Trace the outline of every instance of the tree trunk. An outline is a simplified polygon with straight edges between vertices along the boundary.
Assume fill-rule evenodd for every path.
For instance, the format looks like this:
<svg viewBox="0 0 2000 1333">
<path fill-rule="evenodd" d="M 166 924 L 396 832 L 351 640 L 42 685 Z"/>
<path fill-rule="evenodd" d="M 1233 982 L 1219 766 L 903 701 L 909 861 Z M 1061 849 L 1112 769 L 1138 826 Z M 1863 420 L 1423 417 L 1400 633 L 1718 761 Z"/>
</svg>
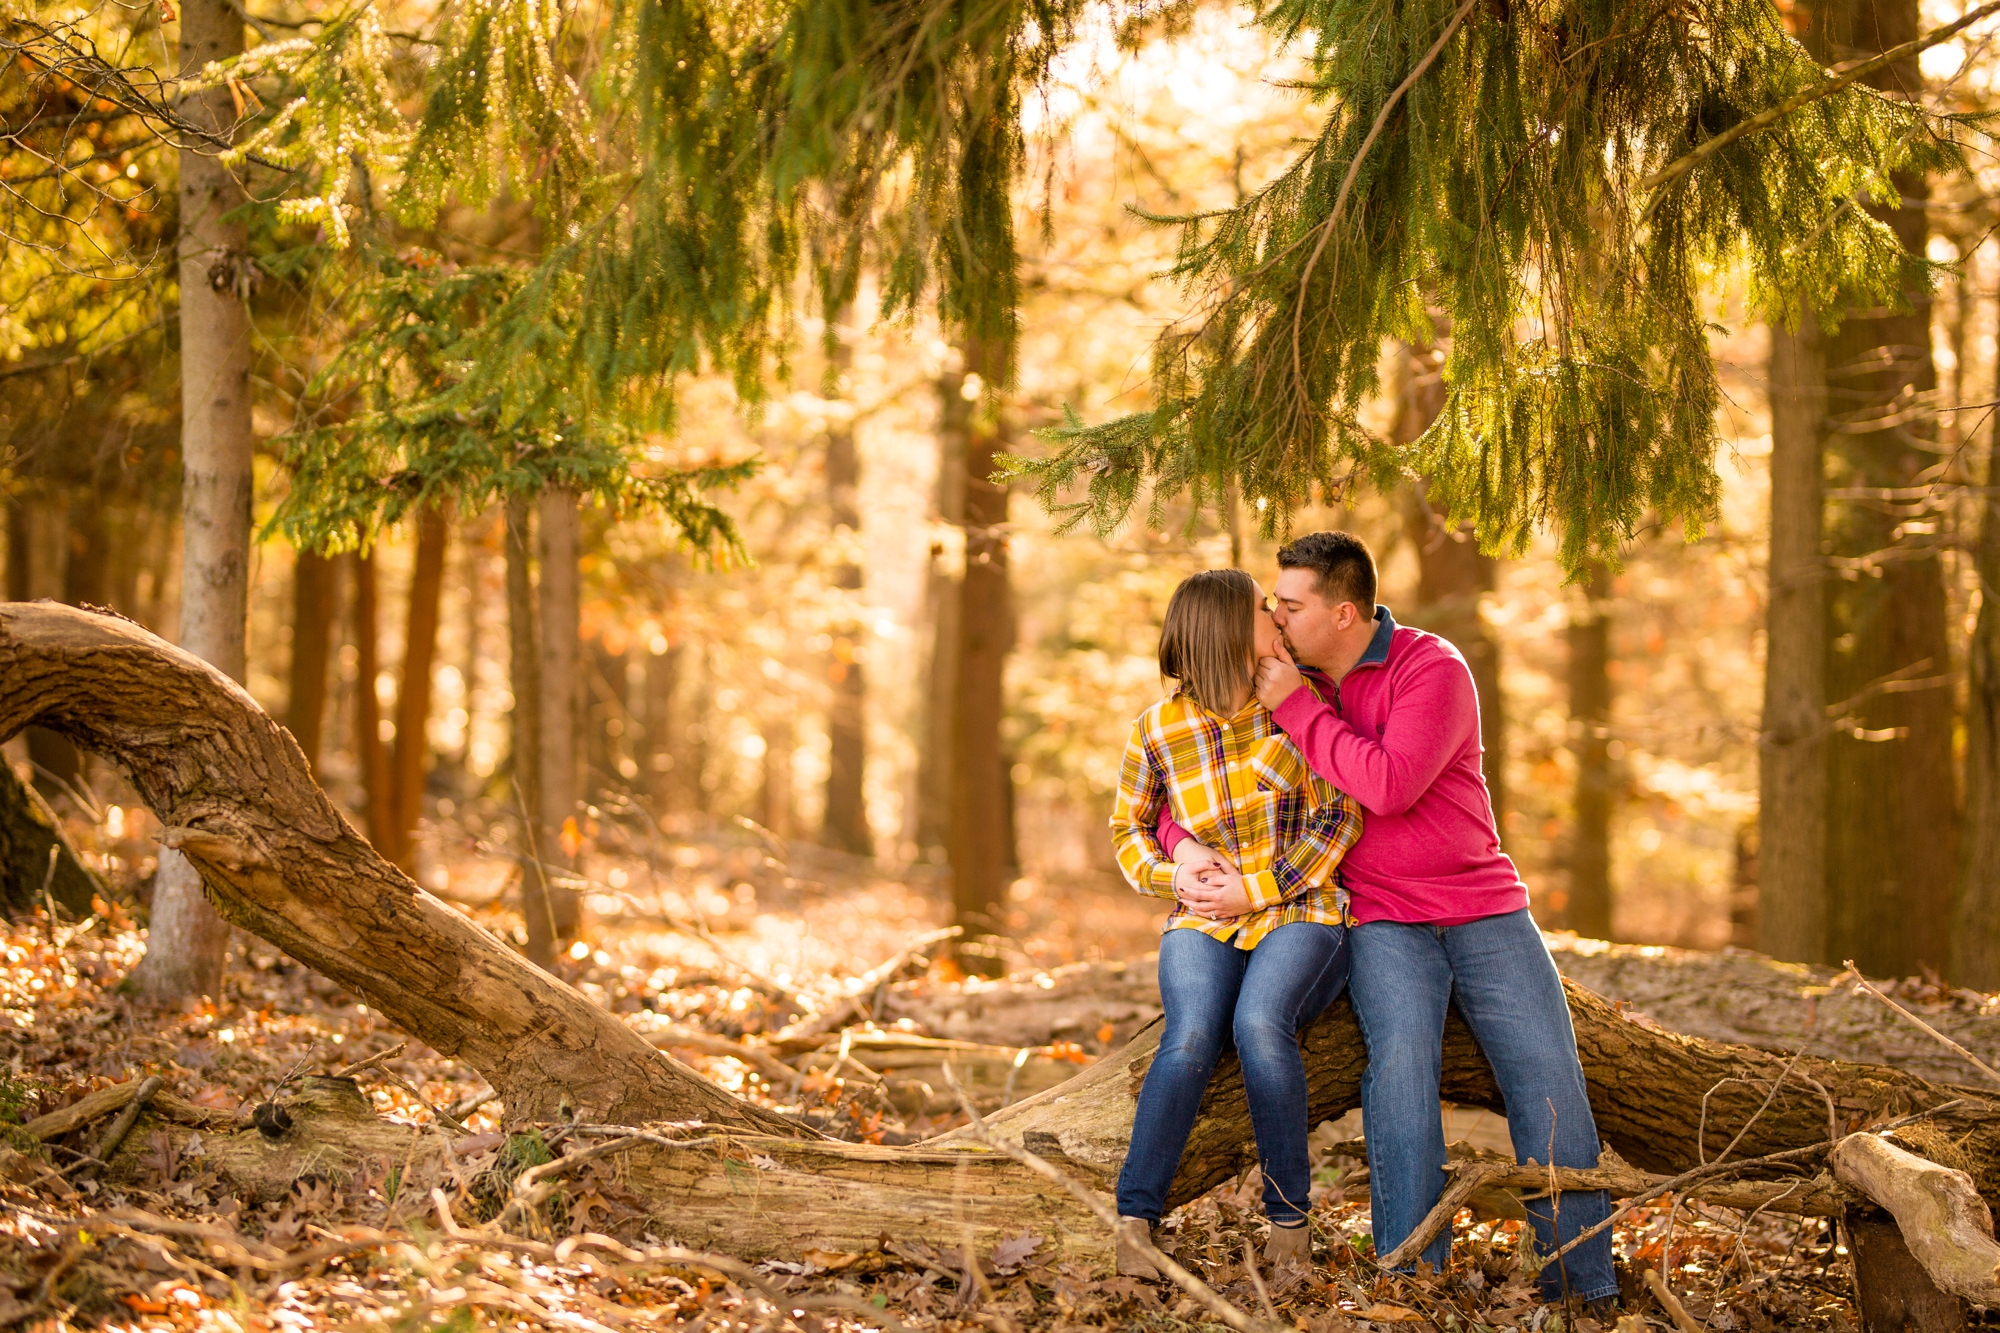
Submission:
<svg viewBox="0 0 2000 1333">
<path fill-rule="evenodd" d="M 1498 829 L 1506 809 L 1506 755 L 1504 698 L 1501 687 L 1501 646 L 1480 615 L 1482 600 L 1495 587 L 1499 561 L 1480 552 L 1468 522 L 1454 527 L 1427 502 L 1428 481 L 1420 479 L 1398 493 L 1405 533 L 1416 549 L 1419 568 L 1418 604 L 1409 621 L 1452 642 L 1465 658 L 1474 678 L 1479 710 L 1483 771 Z M 1390 436 L 1399 443 L 1412 443 L 1426 431 L 1442 409 L 1446 394 L 1441 372 L 1441 352 L 1433 345 L 1403 344 L 1399 358 L 1398 392 Z M 1234 490 L 1228 504 L 1233 564 L 1241 559 Z"/>
<path fill-rule="evenodd" d="M 677 779 L 673 704 L 684 645 L 668 644 L 663 636 L 650 645 L 644 661 L 642 768 L 655 822 L 672 810 L 675 804 L 674 796 Z"/>
<path fill-rule="evenodd" d="M 483 1074 L 499 1092 L 512 1122 L 702 1120 L 705 1134 L 762 1135 L 699 1153 L 635 1144 L 612 1167 L 689 1241 L 722 1244 L 747 1256 L 925 1240 L 988 1246 L 1006 1230 L 1047 1226 L 1062 1253 L 1103 1256 L 1104 1236 L 1073 1203 L 960 1134 L 908 1149 L 814 1143 L 793 1124 L 723 1092 L 652 1049 L 620 1021 L 518 956 L 395 870 L 351 830 L 311 781 L 299 750 L 238 686 L 129 622 L 54 605 L 0 605 L 0 740 L 34 720 L 121 764 L 165 826 L 162 834 L 197 864 L 227 916 L 364 999 L 417 1038 Z M 1875 1119 L 1955 1105 L 1897 1133 L 1904 1146 L 1950 1154 L 1983 1192 L 2000 1188 L 2000 1107 L 1973 1092 L 1930 1084 L 1901 1071 L 1731 1047 L 1660 1033 L 1569 982 L 1568 998 L 1591 1100 L 1603 1138 L 1637 1167 L 1668 1172 L 1697 1163 L 1745 1129 L 1737 1151 L 1744 1157 L 1821 1143 Z M 1102 1188 L 1122 1161 L 1136 1094 L 1157 1043 L 1158 1024 L 1072 1080 L 991 1117 L 995 1129 Z M 1238 1064 L 1226 1055 L 1207 1094 L 1171 1195 L 1183 1202 L 1243 1170 L 1254 1153 Z M 1357 1106 L 1366 1048 L 1344 1000 L 1303 1034 L 1311 1118 L 1332 1119 Z M 1464 1027 L 1452 1020 L 1444 1038 L 1442 1095 L 1462 1105 L 1504 1110 L 1489 1068 Z M 745 1163 L 757 1167 L 755 1208 L 743 1203 Z"/>
<path fill-rule="evenodd" d="M 2000 450 L 1993 446 L 1993 427 L 1988 427 L 1985 489 L 1977 504 L 1979 527 L 1973 562 L 1980 596 L 1978 616 L 1968 646 L 1965 772 L 1966 776 L 1965 828 L 1967 837 L 1954 934 L 1953 979 L 1979 990 L 2000 990 Z"/>
<path fill-rule="evenodd" d="M 1825 715 L 1826 561 L 1823 552 L 1823 446 L 1827 398 L 1824 353 L 1818 328 L 1808 314 L 1797 334 L 1771 327 L 1770 394 L 1772 433 L 1766 658 L 1760 749 L 1760 795 L 1758 841 L 1758 944 L 1767 954 L 1792 961 L 1819 962 L 1828 957 L 1826 854 L 1828 723 Z"/>
<path fill-rule="evenodd" d="M 1852 311 L 1825 341 L 1830 419 L 1839 426 L 1825 437 L 1834 506 L 1826 533 L 1839 578 L 1830 585 L 1826 690 L 1835 727 L 1828 743 L 1828 962 L 1852 957 L 1868 971 L 1898 976 L 1949 965 L 1952 890 L 1960 871 L 1957 787 L 1952 754 L 1954 723 L 1939 499 L 1903 503 L 1884 496 L 1923 487 L 1937 460 L 1933 422 L 1911 418 L 1908 401 L 1924 401 L 1935 386 L 1928 292 L 1911 290 L 1906 312 Z M 1804 34 L 1816 54 L 1829 62 L 1867 56 L 1913 38 L 1920 28 L 1917 0 L 1847 0 L 1815 6 Z M 1873 207 L 1911 254 L 1925 254 L 1928 182 L 1899 176 L 1900 207 Z M 1894 95 L 1911 95 L 1924 86 L 1914 54 L 1867 80 Z"/>
<path fill-rule="evenodd" d="M 873 855 L 865 798 L 865 673 L 863 661 L 867 630 L 858 605 L 864 581 L 861 559 L 860 460 L 851 418 L 841 417 L 828 430 L 825 459 L 831 545 L 836 554 L 830 582 L 845 594 L 827 666 L 830 694 L 827 717 L 829 755 L 821 838 L 822 844 L 862 857 Z M 839 390 L 853 355 L 843 336 L 835 345 L 833 372 Z M 851 308 L 841 316 L 843 325 L 851 316 Z"/>
<path fill-rule="evenodd" d="M 1584 609 L 1572 619 L 1568 630 L 1569 722 L 1577 769 L 1574 799 L 1574 822 L 1568 854 L 1569 886 L 1564 923 L 1587 938 L 1612 939 L 1613 892 L 1610 858 L 1610 829 L 1615 789 L 1609 730 L 1611 714 L 1610 621 L 1612 588 L 1609 569 L 1600 561 L 1592 561 L 1583 591 Z"/>
<path fill-rule="evenodd" d="M 320 745 L 327 700 L 327 675 L 336 616 L 338 562 L 310 551 L 299 551 L 295 559 L 293 628 L 286 724 L 310 766 L 317 770 L 320 762 Z"/>
<path fill-rule="evenodd" d="M 965 405 L 962 525 L 965 536 L 965 565 L 960 588 L 959 632 L 954 695 L 950 863 L 953 881 L 954 920 L 969 936 L 996 933 L 1015 850 L 1006 843 L 1004 814 L 1011 776 L 1002 740 L 1005 662 L 1015 634 L 1008 579 L 1007 488 L 990 480 L 1004 445 L 995 407 L 984 412 L 964 394 L 975 373 L 996 390 L 1000 348 L 969 341 L 965 352 L 966 375 L 946 378 L 946 402 Z M 986 971 L 997 971 L 997 958 L 975 950 L 962 952 Z"/>
<path fill-rule="evenodd" d="M 526 496 L 514 495 L 507 500 L 505 522 L 506 577 L 509 629 L 511 707 L 510 738 L 514 804 L 520 821 L 519 855 L 522 905 L 529 959 L 541 968 L 553 967 L 555 930 L 548 894 L 548 862 L 541 857 L 540 663 L 531 562 L 531 506 Z"/>
<path fill-rule="evenodd" d="M 379 590 L 376 566 L 372 555 L 357 554 L 350 559 L 349 567 L 354 587 L 352 610 L 358 669 L 355 699 L 353 740 L 364 786 L 364 819 L 370 842 L 387 857 L 394 846 L 394 814 L 392 770 L 389 751 L 381 736 L 382 715 L 377 683 L 381 673 L 379 630 Z"/>
<path fill-rule="evenodd" d="M 407 614 L 403 665 L 396 704 L 395 737 L 390 786 L 390 844 L 384 855 L 407 874 L 416 874 L 416 834 L 423 807 L 426 769 L 430 754 L 428 731 L 446 549 L 449 527 L 443 510 L 427 507 L 417 515 L 417 544 Z"/>
<path fill-rule="evenodd" d="M 247 253 L 247 223 L 229 216 L 243 201 L 241 188 L 211 146 L 195 144 L 180 151 L 178 240 L 183 482 L 180 640 L 185 648 L 237 682 L 245 677 L 253 465 L 250 322 L 246 303 L 256 271 Z M 218 993 L 229 933 L 182 856 L 163 848 L 152 899 L 148 951 L 131 980 L 140 994 L 163 999 Z M 180 64 L 192 72 L 245 51 L 242 12 L 227 0 L 188 0 L 180 9 Z M 216 86 L 183 99 L 182 115 L 226 136 L 235 119 L 231 90 Z"/>
<path fill-rule="evenodd" d="M 54 814 L 31 786 L 21 782 L 6 759 L 0 757 L 0 907 L 17 914 L 43 907 L 43 888 L 78 920 L 93 912 L 93 895 L 109 893 L 93 871 L 78 857 Z M 53 875 L 50 866 L 51 848 L 57 849 Z"/>
<path fill-rule="evenodd" d="M 69 595 L 70 509 L 68 497 L 47 483 L 36 495 L 15 507 L 21 532 L 21 600 L 44 599 L 75 602 Z M 49 802 L 61 801 L 80 776 L 81 764 L 77 749 L 64 738 L 41 728 L 30 728 L 25 737 L 33 785 Z"/>
<path fill-rule="evenodd" d="M 583 797 L 580 769 L 581 664 L 580 659 L 580 512 L 577 494 L 565 488 L 548 488 L 538 498 L 540 561 L 538 620 L 542 695 L 540 707 L 541 821 L 539 854 L 545 863 L 572 872 L 579 860 L 564 847 L 565 824 L 578 816 Z M 549 903 L 558 938 L 573 938 L 579 926 L 580 897 L 574 888 L 552 883 L 548 887 Z"/>
</svg>

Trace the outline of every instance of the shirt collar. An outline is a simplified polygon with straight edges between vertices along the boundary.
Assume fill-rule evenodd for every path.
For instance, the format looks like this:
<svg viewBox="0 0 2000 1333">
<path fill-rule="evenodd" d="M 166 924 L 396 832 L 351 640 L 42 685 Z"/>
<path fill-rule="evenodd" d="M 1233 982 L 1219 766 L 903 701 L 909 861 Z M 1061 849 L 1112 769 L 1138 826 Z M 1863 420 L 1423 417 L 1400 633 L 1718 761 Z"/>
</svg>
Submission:
<svg viewBox="0 0 2000 1333">
<path fill-rule="evenodd" d="M 1367 649 L 1357 662 L 1356 666 L 1378 665 L 1386 662 L 1394 634 L 1398 628 L 1389 607 L 1379 602 L 1375 609 L 1376 630 Z"/>
</svg>

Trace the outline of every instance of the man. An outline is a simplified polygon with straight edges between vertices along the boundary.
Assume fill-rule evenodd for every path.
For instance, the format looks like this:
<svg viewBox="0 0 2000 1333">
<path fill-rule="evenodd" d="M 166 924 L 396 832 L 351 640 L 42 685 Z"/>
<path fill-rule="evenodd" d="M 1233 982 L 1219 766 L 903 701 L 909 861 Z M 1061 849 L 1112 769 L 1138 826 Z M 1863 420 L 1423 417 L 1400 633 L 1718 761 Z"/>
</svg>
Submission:
<svg viewBox="0 0 2000 1333">
<path fill-rule="evenodd" d="M 1527 889 L 1500 844 L 1482 769 L 1477 696 L 1469 668 L 1454 646 L 1433 634 L 1397 625 L 1387 607 L 1375 604 L 1376 569 L 1365 543 L 1347 533 L 1312 533 L 1281 549 L 1272 611 L 1289 653 L 1259 660 L 1256 692 L 1316 771 L 1362 806 L 1362 833 L 1339 872 L 1351 902 L 1352 999 L 1371 1057 L 1362 1085 L 1375 1248 L 1386 1255 L 1412 1232 L 1442 1194 L 1446 1156 L 1439 1097 L 1443 1031 L 1448 1007 L 1455 1003 L 1488 1058 L 1504 1096 L 1517 1159 L 1577 1168 L 1596 1165 L 1599 1145 L 1560 978 L 1527 906 Z M 1608 1230 L 1542 1270 L 1543 1297 L 1609 1303 L 1617 1292 Z M 1609 1215 L 1608 1197 L 1596 1191 L 1529 1202 L 1528 1210 L 1543 1256 Z M 1162 842 L 1176 860 L 1227 862 L 1162 821 Z M 1435 1272 L 1445 1269 L 1451 1240 L 1448 1226 L 1420 1256 Z M 1324 700 L 1305 687 L 1301 666 L 1319 679 Z"/>
</svg>

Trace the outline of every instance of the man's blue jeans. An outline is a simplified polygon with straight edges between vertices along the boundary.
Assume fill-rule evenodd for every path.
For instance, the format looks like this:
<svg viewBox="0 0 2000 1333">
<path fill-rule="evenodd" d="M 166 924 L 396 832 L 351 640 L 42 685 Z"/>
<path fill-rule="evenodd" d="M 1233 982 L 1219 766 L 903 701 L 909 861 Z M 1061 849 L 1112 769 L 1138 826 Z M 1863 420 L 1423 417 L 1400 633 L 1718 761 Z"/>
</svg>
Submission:
<svg viewBox="0 0 2000 1333">
<path fill-rule="evenodd" d="M 1275 928 L 1249 952 L 1186 927 L 1165 932 L 1161 941 L 1158 976 L 1166 1019 L 1159 1049 L 1145 1077 L 1117 1193 L 1118 1213 L 1157 1222 L 1216 1062 L 1232 1041 L 1240 1058 L 1263 1179 L 1266 1217 L 1287 1227 L 1304 1222 L 1310 1194 L 1307 1086 L 1297 1033 L 1336 999 L 1348 977 L 1349 956 L 1343 928 L 1297 921 Z"/>
<path fill-rule="evenodd" d="M 1442 1194 L 1446 1157 L 1440 1109 L 1442 1039 L 1448 1006 L 1455 1004 L 1487 1057 L 1503 1096 L 1517 1160 L 1579 1168 L 1595 1166 L 1600 1149 L 1560 977 L 1527 908 L 1452 927 L 1370 921 L 1348 932 L 1354 955 L 1352 999 L 1370 1054 L 1362 1085 L 1373 1232 L 1377 1254 L 1386 1254 L 1412 1232 Z M 1542 1270 L 1543 1297 L 1576 1296 L 1588 1302 L 1617 1294 L 1608 1230 Z M 1540 1251 L 1543 1255 L 1609 1216 L 1609 1199 L 1602 1191 L 1526 1202 Z M 1441 1273 L 1447 1264 L 1451 1240 L 1448 1227 L 1420 1256 Z"/>
</svg>

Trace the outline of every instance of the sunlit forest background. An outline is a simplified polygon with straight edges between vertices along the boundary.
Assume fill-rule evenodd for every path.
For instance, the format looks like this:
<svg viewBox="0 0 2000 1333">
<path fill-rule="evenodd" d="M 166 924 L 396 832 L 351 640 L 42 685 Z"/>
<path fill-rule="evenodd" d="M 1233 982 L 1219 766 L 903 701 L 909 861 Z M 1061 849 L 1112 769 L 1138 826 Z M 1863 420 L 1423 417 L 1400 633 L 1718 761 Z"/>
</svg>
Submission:
<svg viewBox="0 0 2000 1333">
<path fill-rule="evenodd" d="M 835 330 L 806 315 L 783 383 L 753 408 L 719 375 L 686 388 L 676 430 L 648 435 L 644 457 L 674 466 L 755 462 L 748 478 L 709 497 L 741 527 L 742 556 L 690 553 L 670 522 L 582 504 L 575 678 L 544 684 L 549 707 L 572 710 L 579 765 L 569 818 L 548 825 L 592 913 L 618 913 L 639 884 L 635 846 L 778 846 L 798 876 L 851 857 L 949 901 L 949 771 L 965 701 L 952 676 L 967 636 L 986 635 L 1005 651 L 997 709 L 1006 917 L 986 922 L 1002 948 L 1021 949 L 1029 909 L 1079 957 L 1144 940 L 1151 904 L 1121 905 L 1105 822 L 1127 725 L 1162 689 L 1152 654 L 1165 596 L 1187 572 L 1234 563 L 1268 579 L 1277 547 L 1247 504 L 1193 513 L 1182 499 L 1106 538 L 1069 533 L 1017 486 L 998 524 L 966 518 L 968 421 L 994 391 L 926 316 L 877 321 L 878 280 L 868 273 Z M 1417 479 L 1302 510 L 1291 530 L 1340 527 L 1365 536 L 1382 562 L 1382 596 L 1402 621 L 1446 633 L 1480 672 L 1489 766 L 1505 847 L 1524 871 L 1544 926 L 1703 948 L 1757 944 L 1759 734 L 1764 684 L 1771 330 L 1744 310 L 1741 273 L 1707 275 L 1723 402 L 1720 510 L 1699 536 L 1677 523 L 1642 524 L 1617 561 L 1568 581 L 1546 533 L 1517 558 L 1487 557 L 1428 504 Z M 291 487 L 297 437 L 336 411 L 309 386 L 356 330 L 313 226 L 264 220 L 253 304 L 256 460 L 247 689 L 299 736 L 321 779 L 360 823 L 417 727 L 425 774 L 406 863 L 427 889 L 475 903 L 505 899 L 522 855 L 502 505 L 458 505 L 442 515 L 422 553 L 413 519 L 331 554 L 300 555 L 271 522 Z M 1234 205 L 1278 172 L 1318 114 L 1287 82 L 1303 66 L 1231 11 L 1200 8 L 1179 32 L 1123 50 L 1104 32 L 1074 48 L 1024 109 L 1031 169 L 1016 206 L 1022 282 L 1019 380 L 993 401 L 1002 449 L 1032 455 L 1068 404 L 1089 420 L 1144 404 L 1148 344 L 1184 301 L 1167 270 L 1174 234 L 1146 218 Z M 143 252 L 167 232 L 171 157 L 139 141 L 107 147 L 96 187 L 129 201 L 124 218 L 93 222 L 86 262 L 13 244 L 0 293 L 6 595 L 113 607 L 173 641 L 179 635 L 178 426 L 172 275 Z M 1926 246 L 1942 271 L 1911 409 L 1935 485 L 1897 533 L 1921 533 L 1943 592 L 1949 659 L 1922 672 L 1963 704 L 1967 643 L 1982 603 L 1971 553 L 1991 450 L 2000 259 L 1984 159 L 1929 197 Z M 112 773 L 48 735 L 29 735 L 9 753 L 68 814 L 104 829 L 113 877 L 143 887 L 152 865 L 145 820 Z M 1410 439 L 1435 409 L 1439 353 L 1396 344 L 1364 424 L 1390 438 Z M 531 250 L 539 223 L 504 204 L 445 212 L 428 244 L 468 260 Z M 1939 106 L 1984 107 L 1995 56 L 1981 28 L 1921 58 Z M 161 16 L 140 9 L 98 15 L 140 61 Z M 718 873 L 690 900 L 696 911 L 743 911 L 754 888 Z M 961 603 L 969 550 L 974 567 L 1004 570 L 1005 602 Z M 423 5 L 401 5 L 395 22 L 423 25 Z"/>
</svg>

